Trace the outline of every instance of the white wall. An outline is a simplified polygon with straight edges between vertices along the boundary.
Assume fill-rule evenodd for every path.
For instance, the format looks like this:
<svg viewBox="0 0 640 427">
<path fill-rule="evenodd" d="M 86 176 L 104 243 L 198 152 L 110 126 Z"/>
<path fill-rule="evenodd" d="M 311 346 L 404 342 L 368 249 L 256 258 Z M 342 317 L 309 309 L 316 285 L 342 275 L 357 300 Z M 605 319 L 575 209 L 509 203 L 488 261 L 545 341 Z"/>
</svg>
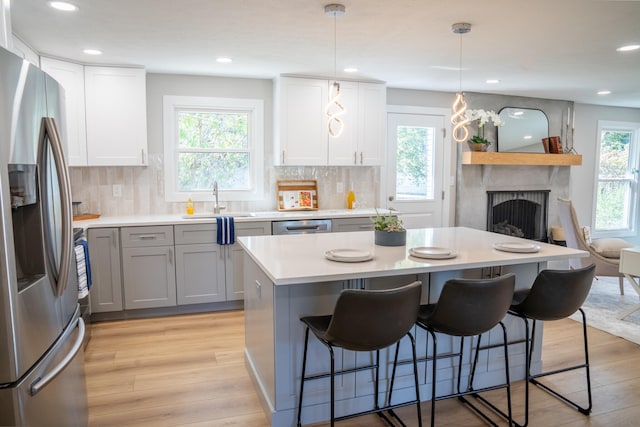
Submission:
<svg viewBox="0 0 640 427">
<path fill-rule="evenodd" d="M 574 144 L 575 149 L 583 156 L 583 166 L 573 168 L 571 176 L 571 197 L 575 207 L 578 218 L 582 225 L 592 225 L 592 209 L 595 199 L 596 153 L 598 142 L 597 128 L 599 120 L 634 122 L 640 122 L 640 109 L 611 107 L 582 104 L 575 104 L 576 118 Z M 636 234 L 635 238 L 626 239 L 640 246 L 640 236 Z"/>
<path fill-rule="evenodd" d="M 11 50 L 12 46 L 11 16 L 10 11 L 10 0 L 0 0 L 0 47 L 3 47 L 8 50 Z"/>
</svg>

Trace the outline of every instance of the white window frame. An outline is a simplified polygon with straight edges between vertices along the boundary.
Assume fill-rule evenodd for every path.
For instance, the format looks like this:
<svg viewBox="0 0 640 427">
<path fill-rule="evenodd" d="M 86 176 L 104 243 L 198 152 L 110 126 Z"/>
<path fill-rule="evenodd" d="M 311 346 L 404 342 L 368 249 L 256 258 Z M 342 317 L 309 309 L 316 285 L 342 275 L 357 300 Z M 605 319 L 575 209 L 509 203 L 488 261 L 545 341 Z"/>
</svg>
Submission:
<svg viewBox="0 0 640 427">
<path fill-rule="evenodd" d="M 637 171 L 640 166 L 638 158 L 640 154 L 640 123 L 599 120 L 598 122 L 596 138 L 596 157 L 594 173 L 594 180 L 592 218 L 591 230 L 593 238 L 612 237 L 622 237 L 635 236 L 638 226 L 638 214 L 640 207 L 639 188 L 640 184 L 638 179 L 639 177 L 637 172 L 632 174 L 630 189 L 629 228 L 614 230 L 602 230 L 596 229 L 596 221 L 597 199 L 599 184 L 599 170 L 601 146 L 601 133 L 608 130 L 630 132 L 632 133 L 629 156 L 631 161 L 630 168 Z"/>
<path fill-rule="evenodd" d="M 178 113 L 183 110 L 197 110 L 217 112 L 240 112 L 248 114 L 250 169 L 250 186 L 249 190 L 235 191 L 220 189 L 219 200 L 234 201 L 263 200 L 264 193 L 264 101 L 257 99 L 245 99 L 164 95 L 163 100 L 164 167 L 165 183 L 165 201 L 172 202 L 183 202 L 190 196 L 195 201 L 213 201 L 213 190 L 189 191 L 179 191 L 177 187 L 178 163 Z"/>
</svg>

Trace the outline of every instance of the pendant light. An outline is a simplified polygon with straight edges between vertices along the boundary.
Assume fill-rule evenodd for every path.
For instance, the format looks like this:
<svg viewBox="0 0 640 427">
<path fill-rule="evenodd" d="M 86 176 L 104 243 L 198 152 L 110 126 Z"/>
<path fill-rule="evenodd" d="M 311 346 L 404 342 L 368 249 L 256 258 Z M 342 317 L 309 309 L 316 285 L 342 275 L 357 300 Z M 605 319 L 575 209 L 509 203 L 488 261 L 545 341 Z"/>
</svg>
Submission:
<svg viewBox="0 0 640 427">
<path fill-rule="evenodd" d="M 325 108 L 325 113 L 327 116 L 327 127 L 329 135 L 335 138 L 340 136 L 344 128 L 344 124 L 339 116 L 345 113 L 346 111 L 343 105 L 339 102 L 340 94 L 340 85 L 337 81 L 337 74 L 336 70 L 337 66 L 336 53 L 337 49 L 336 24 L 336 18 L 345 14 L 345 6 L 341 4 L 330 4 L 325 6 L 324 10 L 326 16 L 333 16 L 334 20 L 334 79 L 329 86 L 329 100 Z"/>
<path fill-rule="evenodd" d="M 466 141 L 469 135 L 469 132 L 466 126 L 469 122 L 465 115 L 467 106 L 462 89 L 462 35 L 471 31 L 471 24 L 467 23 L 456 23 L 452 25 L 452 32 L 460 35 L 459 46 L 459 90 L 457 94 L 452 107 L 453 113 L 452 112 L 451 122 L 453 126 L 452 137 L 457 142 L 461 142 Z"/>
</svg>

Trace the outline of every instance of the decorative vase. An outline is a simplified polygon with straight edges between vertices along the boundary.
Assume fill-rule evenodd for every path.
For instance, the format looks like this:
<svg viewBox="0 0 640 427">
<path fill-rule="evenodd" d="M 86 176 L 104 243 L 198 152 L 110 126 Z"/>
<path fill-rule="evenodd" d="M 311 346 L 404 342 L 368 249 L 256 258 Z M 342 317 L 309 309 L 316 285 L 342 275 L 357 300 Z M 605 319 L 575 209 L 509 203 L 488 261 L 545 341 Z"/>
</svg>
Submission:
<svg viewBox="0 0 640 427">
<path fill-rule="evenodd" d="M 473 151 L 480 151 L 484 152 L 487 151 L 489 144 L 474 143 L 470 141 L 468 141 L 468 144 L 472 152 Z"/>
<path fill-rule="evenodd" d="M 390 232 L 382 230 L 375 230 L 375 244 L 382 246 L 404 246 L 406 243 L 406 230 L 402 231 L 394 232 Z"/>
</svg>

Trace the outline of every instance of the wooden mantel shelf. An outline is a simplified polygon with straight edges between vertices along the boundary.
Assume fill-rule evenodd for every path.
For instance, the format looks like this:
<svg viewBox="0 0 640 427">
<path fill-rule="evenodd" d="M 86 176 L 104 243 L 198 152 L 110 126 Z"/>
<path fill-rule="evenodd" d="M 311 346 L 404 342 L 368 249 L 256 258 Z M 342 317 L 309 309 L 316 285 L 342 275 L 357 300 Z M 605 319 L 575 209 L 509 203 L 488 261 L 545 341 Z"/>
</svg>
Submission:
<svg viewBox="0 0 640 427">
<path fill-rule="evenodd" d="M 512 153 L 463 151 L 462 154 L 462 164 L 469 165 L 504 165 L 555 166 L 578 166 L 582 164 L 582 155 L 576 154 L 553 154 L 531 153 Z"/>
</svg>

